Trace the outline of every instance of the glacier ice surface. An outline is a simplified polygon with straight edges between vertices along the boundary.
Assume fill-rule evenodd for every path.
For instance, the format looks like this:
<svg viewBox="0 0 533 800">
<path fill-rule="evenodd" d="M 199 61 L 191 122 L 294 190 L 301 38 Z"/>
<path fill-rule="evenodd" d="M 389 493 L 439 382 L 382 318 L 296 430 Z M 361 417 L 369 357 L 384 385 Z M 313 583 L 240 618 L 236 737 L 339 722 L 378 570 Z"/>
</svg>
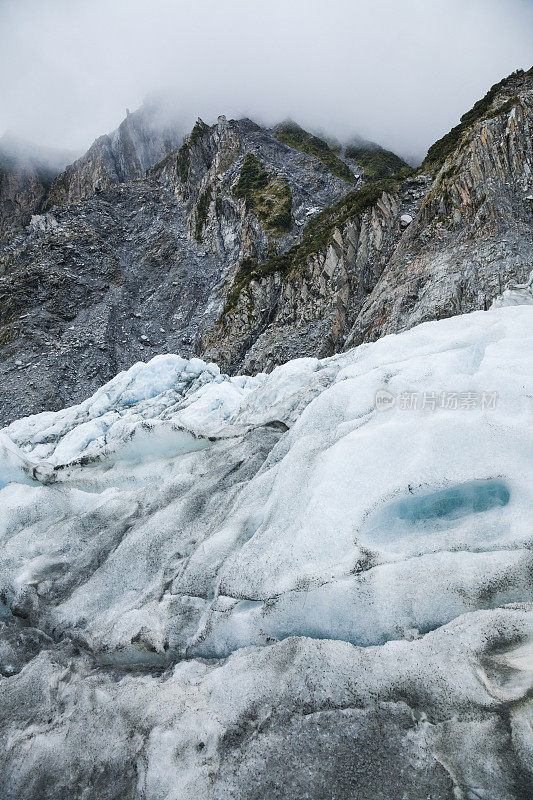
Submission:
<svg viewBox="0 0 533 800">
<path fill-rule="evenodd" d="M 127 798 L 275 797 L 287 790 L 285 772 L 299 785 L 297 740 L 315 746 L 305 713 L 317 714 L 315 734 L 334 760 L 348 751 L 352 737 L 368 738 L 351 767 L 357 772 L 373 748 L 379 753 L 372 796 L 380 796 L 380 764 L 412 773 L 413 786 L 394 778 L 388 790 L 393 798 L 420 796 L 421 774 L 431 774 L 436 797 L 469 796 L 463 786 L 476 785 L 476 797 L 520 797 L 528 767 L 526 694 L 530 685 L 532 560 L 531 537 L 533 430 L 533 309 L 524 304 L 433 322 L 328 359 L 299 359 L 258 376 L 227 377 L 211 364 L 164 354 L 120 374 L 80 405 L 19 420 L 0 432 L 0 590 L 4 609 L 15 615 L 4 624 L 10 687 L 2 796 L 49 797 L 33 775 L 75 773 L 83 784 L 95 760 Z M 28 643 L 28 663 L 13 675 L 15 622 L 51 641 L 36 654 Z M 292 796 L 322 798 L 326 790 L 317 771 Z M 513 701 L 513 747 L 506 743 L 499 703 L 508 708 Z M 368 726 L 391 725 L 390 749 L 368 733 Z M 354 796 L 351 780 L 330 774 L 339 798 Z M 18 711 L 25 691 L 31 693 L 39 722 Z M 395 400 L 387 412 L 375 408 L 376 392 L 387 391 Z M 273 768 L 281 748 L 287 751 L 285 769 Z M 94 778 L 94 796 L 108 796 Z M 63 687 L 50 700 L 45 686 Z M 453 394 L 457 407 L 439 401 Z M 261 778 L 254 794 L 254 769 Z"/>
</svg>

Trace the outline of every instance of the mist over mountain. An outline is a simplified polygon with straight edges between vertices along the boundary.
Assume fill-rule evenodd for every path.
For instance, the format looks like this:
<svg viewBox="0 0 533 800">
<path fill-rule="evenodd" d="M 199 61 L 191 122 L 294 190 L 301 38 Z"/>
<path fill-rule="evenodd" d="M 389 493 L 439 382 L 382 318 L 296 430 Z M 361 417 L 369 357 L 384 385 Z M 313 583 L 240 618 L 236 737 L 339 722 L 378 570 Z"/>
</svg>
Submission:
<svg viewBox="0 0 533 800">
<path fill-rule="evenodd" d="M 35 142 L 22 139 L 9 131 L 0 138 L 0 163 L 6 165 L 26 165 L 31 164 L 40 169 L 54 175 L 59 172 L 75 159 L 78 154 L 73 150 L 66 150 L 59 148 L 46 146 Z"/>
<path fill-rule="evenodd" d="M 167 98 L 168 108 L 182 117 L 184 130 L 190 130 L 198 115 L 211 125 L 221 113 L 230 118 L 249 117 L 268 127 L 290 116 L 307 129 L 322 131 L 345 142 L 356 133 L 406 157 L 421 161 L 430 144 L 446 131 L 495 82 L 515 69 L 530 67 L 533 8 L 529 0 L 410 0 L 373 3 L 333 0 L 325 6 L 316 0 L 262 3 L 257 0 L 205 0 L 192 4 L 177 0 L 117 0 L 87 2 L 7 0 L 0 7 L 3 44 L 0 54 L 0 136 L 6 129 L 34 142 L 84 152 L 98 135 L 117 128 L 127 107 L 133 110 L 152 92 Z"/>
</svg>

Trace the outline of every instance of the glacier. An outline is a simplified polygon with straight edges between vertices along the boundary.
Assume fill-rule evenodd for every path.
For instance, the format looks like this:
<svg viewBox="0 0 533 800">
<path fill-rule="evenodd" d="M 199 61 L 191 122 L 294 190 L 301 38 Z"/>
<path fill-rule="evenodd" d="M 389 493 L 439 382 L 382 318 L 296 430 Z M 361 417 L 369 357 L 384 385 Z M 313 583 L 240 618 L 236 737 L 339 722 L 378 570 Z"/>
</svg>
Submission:
<svg viewBox="0 0 533 800">
<path fill-rule="evenodd" d="M 533 652 L 531 518 L 533 507 L 533 308 L 515 301 L 498 308 L 428 323 L 326 359 L 301 358 L 261 375 L 230 377 L 201 360 L 163 354 L 123 372 L 78 406 L 17 420 L 0 432 L 0 726 L 2 730 L 0 798 L 143 798 L 147 800 L 314 798 L 487 798 L 526 798 L 531 788 Z M 384 393 L 390 399 L 384 409 L 375 400 Z"/>
</svg>

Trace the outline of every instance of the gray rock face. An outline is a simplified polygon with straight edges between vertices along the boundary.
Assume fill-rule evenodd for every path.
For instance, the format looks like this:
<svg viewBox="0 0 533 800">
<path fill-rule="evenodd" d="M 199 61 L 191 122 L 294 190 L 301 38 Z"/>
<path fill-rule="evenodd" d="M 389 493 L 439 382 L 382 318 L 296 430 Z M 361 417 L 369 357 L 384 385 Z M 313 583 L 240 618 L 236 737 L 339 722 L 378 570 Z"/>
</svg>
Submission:
<svg viewBox="0 0 533 800">
<path fill-rule="evenodd" d="M 86 154 L 71 165 L 54 180 L 45 204 L 45 210 L 51 209 L 54 205 L 74 203 L 92 196 L 96 192 L 114 185 L 143 177 L 146 170 L 168 154 L 177 150 L 183 138 L 185 132 L 175 124 L 163 122 L 157 105 L 148 103 L 135 112 L 128 114 L 117 130 L 96 140 Z"/>
<path fill-rule="evenodd" d="M 525 281 L 531 270 L 533 247 L 533 210 L 527 199 L 533 185 L 533 74 L 530 70 L 525 79 L 511 84 L 510 90 L 497 96 L 492 111 L 464 134 L 460 145 L 446 160 L 436 177 L 415 221 L 409 228 L 359 315 L 347 344 L 373 340 L 384 334 L 405 329 L 426 320 L 444 317 L 476 309 L 485 309 L 508 285 Z M 504 104 L 504 111 L 498 114 L 498 108 Z"/>
<path fill-rule="evenodd" d="M 487 113 L 470 127 L 434 177 L 421 173 L 387 189 L 376 204 L 334 230 L 329 245 L 308 257 L 288 275 L 278 272 L 250 283 L 233 310 L 205 344 L 205 352 L 231 370 L 237 365 L 245 371 L 269 368 L 297 355 L 327 355 L 428 320 L 486 308 L 508 285 L 523 282 L 530 273 L 533 248 L 533 207 L 529 200 L 533 178 L 532 126 L 533 122 L 533 71 L 512 77 L 499 89 Z M 413 219 L 406 227 L 402 219 Z"/>
<path fill-rule="evenodd" d="M 177 352 L 187 356 L 202 349 L 201 338 L 205 331 L 215 329 L 239 261 L 248 253 L 260 253 L 269 246 L 283 249 L 292 245 L 313 206 L 313 214 L 335 202 L 353 187 L 332 175 L 318 160 L 280 144 L 273 135 L 249 121 L 229 122 L 222 118 L 213 128 L 199 124 L 193 141 L 176 155 L 169 155 L 137 180 L 112 185 L 80 202 L 59 206 L 33 220 L 28 230 L 8 242 L 0 256 L 0 340 L 3 346 L 1 419 L 5 421 L 46 408 L 56 408 L 80 399 L 122 369 L 159 352 Z M 289 187 L 292 195 L 292 225 L 288 231 L 267 231 L 258 218 L 232 193 L 247 152 L 254 152 L 269 173 Z M 100 166 L 92 172 L 88 160 L 79 162 L 68 174 L 69 192 L 90 192 L 93 184 L 85 182 L 84 174 L 101 175 L 108 159 L 97 142 L 96 157 Z M 210 193 L 199 225 L 199 204 Z M 26 388 L 22 398 L 17 388 L 22 380 Z M 115 176 L 106 173 L 111 184 Z"/>
<path fill-rule="evenodd" d="M 297 274 L 286 279 L 279 273 L 251 283 L 248 291 L 242 294 L 235 310 L 204 340 L 202 352 L 230 371 L 241 370 L 251 373 L 271 368 L 292 358 L 311 354 L 323 357 L 342 350 L 347 335 L 359 312 L 389 261 L 401 236 L 400 214 L 406 208 L 416 211 L 430 183 L 426 176 L 421 176 L 404 183 L 398 193 L 384 192 L 375 204 L 334 231 L 331 243 L 325 251 L 310 255 Z"/>
<path fill-rule="evenodd" d="M 0 167 L 0 237 L 4 237 L 8 233 L 21 228 L 28 224 L 32 214 L 40 208 L 47 192 L 46 185 L 35 169 L 29 166 L 10 164 L 4 161 Z"/>
</svg>

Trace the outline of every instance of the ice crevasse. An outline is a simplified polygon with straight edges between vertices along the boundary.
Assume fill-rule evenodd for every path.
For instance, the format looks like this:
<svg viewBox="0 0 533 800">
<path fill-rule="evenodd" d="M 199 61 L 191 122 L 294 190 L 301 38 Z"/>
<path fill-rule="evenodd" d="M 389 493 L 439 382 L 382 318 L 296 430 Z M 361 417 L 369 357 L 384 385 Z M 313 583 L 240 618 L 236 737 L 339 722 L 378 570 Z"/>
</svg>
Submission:
<svg viewBox="0 0 533 800">
<path fill-rule="evenodd" d="M 118 663 L 167 662 L 198 656 L 220 659 L 243 647 L 267 645 L 291 636 L 341 640 L 363 646 L 419 637 L 466 613 L 529 601 L 531 597 L 531 510 L 533 506 L 533 308 L 516 305 L 430 323 L 328 359 L 299 359 L 255 377 L 227 377 L 211 364 L 164 354 L 120 374 L 79 406 L 18 420 L 0 433 L 0 587 L 5 606 L 56 636 L 73 632 L 90 650 Z M 386 392 L 388 408 L 376 408 L 376 394 Z"/>
</svg>

